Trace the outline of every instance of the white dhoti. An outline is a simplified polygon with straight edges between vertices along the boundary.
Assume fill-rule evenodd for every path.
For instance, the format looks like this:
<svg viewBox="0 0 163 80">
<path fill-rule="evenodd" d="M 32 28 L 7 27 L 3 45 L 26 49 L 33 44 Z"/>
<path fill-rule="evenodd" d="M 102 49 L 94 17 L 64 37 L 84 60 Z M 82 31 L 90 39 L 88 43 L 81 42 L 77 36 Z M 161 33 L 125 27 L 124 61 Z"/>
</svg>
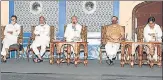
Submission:
<svg viewBox="0 0 163 80">
<path fill-rule="evenodd" d="M 1 50 L 1 55 L 6 56 L 7 52 L 6 53 L 6 48 L 9 49 L 9 46 L 17 43 L 17 37 L 15 36 L 9 36 L 7 37 L 9 38 L 5 37 L 2 42 L 3 43 L 2 52 Z"/>
<path fill-rule="evenodd" d="M 109 59 L 113 60 L 111 59 L 115 58 L 117 53 L 120 46 L 120 43 L 118 43 L 108 42 L 105 46 L 106 51 L 107 55 L 109 58 Z"/>
<path fill-rule="evenodd" d="M 45 37 L 36 37 L 36 39 L 35 39 L 30 47 L 30 49 L 31 47 L 36 55 L 40 54 L 40 56 L 43 56 L 46 50 L 46 47 L 49 47 L 49 40 Z M 41 47 L 41 50 L 39 52 L 38 47 Z"/>
</svg>

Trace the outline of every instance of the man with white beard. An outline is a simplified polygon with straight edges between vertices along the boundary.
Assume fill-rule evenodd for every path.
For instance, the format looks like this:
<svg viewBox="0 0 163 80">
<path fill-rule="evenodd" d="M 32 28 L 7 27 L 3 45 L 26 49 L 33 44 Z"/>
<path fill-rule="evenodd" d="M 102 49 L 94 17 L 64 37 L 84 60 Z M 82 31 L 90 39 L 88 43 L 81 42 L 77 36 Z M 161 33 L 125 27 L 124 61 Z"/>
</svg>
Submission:
<svg viewBox="0 0 163 80">
<path fill-rule="evenodd" d="M 3 42 L 2 40 L 3 45 L 1 53 L 3 60 L 2 58 L 2 62 L 6 62 L 6 55 L 10 53 L 8 53 L 9 46 L 14 45 L 12 44 L 17 44 L 18 37 L 20 33 L 21 27 L 18 23 L 17 25 L 17 16 L 15 15 L 14 14 L 11 18 L 11 24 L 6 25 L 4 32 L 4 37 Z"/>
<path fill-rule="evenodd" d="M 38 59 L 37 58 L 32 61 L 37 62 L 43 62 L 43 59 L 42 58 L 46 50 L 46 47 L 49 47 L 50 39 L 50 26 L 49 25 L 45 23 L 45 19 L 42 15 L 40 18 L 39 16 L 39 25 L 35 27 L 34 34 L 36 35 L 35 38 L 35 39 L 30 47 L 31 47 L 36 55 L 37 55 Z M 39 52 L 38 47 L 41 47 L 41 49 Z"/>
</svg>

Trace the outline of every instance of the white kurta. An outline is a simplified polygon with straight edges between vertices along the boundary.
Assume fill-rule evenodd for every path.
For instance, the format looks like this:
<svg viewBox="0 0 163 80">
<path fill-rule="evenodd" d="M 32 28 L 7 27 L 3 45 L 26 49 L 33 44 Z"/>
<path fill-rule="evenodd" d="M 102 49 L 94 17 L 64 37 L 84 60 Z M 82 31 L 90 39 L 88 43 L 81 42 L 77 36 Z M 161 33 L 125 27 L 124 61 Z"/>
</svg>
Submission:
<svg viewBox="0 0 163 80">
<path fill-rule="evenodd" d="M 65 31 L 64 36 L 65 37 L 67 42 L 77 42 L 82 41 L 81 38 L 81 34 L 82 26 L 81 25 L 77 23 L 75 26 L 75 30 L 74 27 L 72 25 L 72 23 L 68 24 Z M 73 48 L 71 46 L 71 51 L 74 52 Z M 79 38 L 80 39 L 75 39 L 75 38 Z M 64 55 L 67 56 L 67 54 Z M 72 46 L 74 46 L 73 44 Z M 66 46 L 65 45 L 65 47 L 66 47 Z"/>
<path fill-rule="evenodd" d="M 21 28 L 19 24 L 16 23 L 15 25 L 11 24 L 6 25 L 4 32 L 4 36 L 5 36 L 2 42 L 3 44 L 1 55 L 6 56 L 6 53 L 5 48 L 9 48 L 10 45 L 15 44 L 17 43 L 17 39 L 20 33 Z M 10 32 L 8 31 L 13 32 L 13 34 L 7 33 Z"/>
<path fill-rule="evenodd" d="M 147 24 L 144 29 L 144 40 L 145 42 L 156 41 L 162 42 L 161 36 L 162 38 L 162 32 L 161 27 L 157 24 L 156 23 L 154 27 L 152 30 L 148 24 Z M 157 49 L 155 46 L 155 53 L 153 57 L 157 62 Z M 145 47 L 147 48 L 145 48 L 148 54 L 149 54 L 149 48 Z M 153 38 L 152 35 L 149 34 L 155 34 L 153 35 L 157 37 L 155 38 Z M 150 58 L 152 57 L 148 56 L 149 59 L 152 59 Z"/>
<path fill-rule="evenodd" d="M 34 34 L 36 35 L 35 39 L 32 44 L 31 47 L 36 55 L 40 54 L 41 56 L 45 53 L 46 49 L 46 47 L 49 47 L 50 39 L 50 26 L 46 24 L 43 26 L 39 25 L 35 27 Z M 39 53 L 39 50 L 36 48 L 40 46 L 41 46 L 41 49 Z M 40 36 L 37 36 L 38 35 Z"/>
<path fill-rule="evenodd" d="M 82 26 L 81 25 L 77 23 L 75 26 L 75 30 L 72 26 L 72 22 L 71 24 L 68 24 L 65 31 L 64 37 L 65 37 L 67 42 L 70 42 L 81 41 L 81 37 L 80 33 L 81 33 Z M 76 37 L 80 38 L 79 40 L 75 40 L 74 38 Z"/>
<path fill-rule="evenodd" d="M 151 29 L 149 25 L 146 25 L 144 29 L 144 41 L 147 42 L 151 41 L 155 41 L 155 38 L 154 40 L 150 34 L 153 34 L 151 33 L 155 34 L 156 38 L 156 41 L 162 42 L 161 36 L 162 38 L 162 32 L 161 27 L 157 24 L 156 23 L 153 29 Z"/>
</svg>

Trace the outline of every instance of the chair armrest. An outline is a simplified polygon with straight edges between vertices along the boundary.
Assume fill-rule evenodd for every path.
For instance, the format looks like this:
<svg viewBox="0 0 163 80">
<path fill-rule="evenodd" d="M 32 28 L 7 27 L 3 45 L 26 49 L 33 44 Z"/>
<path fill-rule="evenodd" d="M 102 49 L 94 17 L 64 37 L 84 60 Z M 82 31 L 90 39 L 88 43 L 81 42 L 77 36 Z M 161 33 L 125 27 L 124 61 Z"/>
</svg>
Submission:
<svg viewBox="0 0 163 80">
<path fill-rule="evenodd" d="M 55 39 L 53 37 L 51 40 L 50 38 L 50 43 L 56 42 L 55 41 Z"/>
<path fill-rule="evenodd" d="M 34 37 L 30 37 L 30 40 L 34 40 L 35 38 Z"/>
<path fill-rule="evenodd" d="M 17 44 L 18 43 L 19 44 L 23 43 L 23 39 L 22 38 L 18 38 Z"/>
<path fill-rule="evenodd" d="M 106 45 L 104 44 L 100 44 L 101 45 L 99 45 L 101 49 L 102 47 Z"/>
<path fill-rule="evenodd" d="M 28 47 L 30 47 L 31 43 L 32 40 L 33 42 L 34 38 L 32 37 L 31 36 L 28 40 L 27 48 Z"/>
</svg>

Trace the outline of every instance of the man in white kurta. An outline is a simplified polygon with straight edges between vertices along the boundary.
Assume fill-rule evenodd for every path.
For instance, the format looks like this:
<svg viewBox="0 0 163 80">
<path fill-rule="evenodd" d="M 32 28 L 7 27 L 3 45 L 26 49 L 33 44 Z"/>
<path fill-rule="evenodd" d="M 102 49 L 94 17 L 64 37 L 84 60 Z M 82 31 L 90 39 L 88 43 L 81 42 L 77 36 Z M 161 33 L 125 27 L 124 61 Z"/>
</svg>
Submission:
<svg viewBox="0 0 163 80">
<path fill-rule="evenodd" d="M 31 47 L 36 55 L 37 55 L 39 59 L 36 59 L 33 61 L 38 62 L 39 62 L 43 60 L 42 57 L 44 54 L 46 50 L 46 47 L 49 47 L 50 39 L 50 26 L 45 23 L 45 19 L 42 15 L 39 20 L 40 21 L 40 25 L 36 26 L 34 32 L 35 36 L 36 34 L 35 39 L 32 44 Z M 38 47 L 41 47 L 41 49 L 39 52 Z"/>
<path fill-rule="evenodd" d="M 17 17 L 14 15 L 10 18 L 12 19 L 11 24 L 6 25 L 4 32 L 4 37 L 3 42 L 2 40 L 3 45 L 1 53 L 2 57 L 3 55 L 3 60 L 6 61 L 6 55 L 8 54 L 8 50 L 10 45 L 17 44 L 18 37 L 20 33 L 21 27 L 18 23 L 17 25 L 16 19 L 17 21 Z"/>
<path fill-rule="evenodd" d="M 78 42 L 83 40 L 81 40 L 81 35 L 80 35 L 81 33 L 82 26 L 81 25 L 77 23 L 77 17 L 76 16 L 73 16 L 71 19 L 72 19 L 72 23 L 68 24 L 67 26 L 64 34 L 64 37 L 66 42 Z M 71 47 L 71 51 L 74 52 L 73 48 Z M 67 56 L 67 54 L 65 53 L 65 56 Z M 74 46 L 73 43 L 72 46 Z M 67 58 L 67 57 L 66 58 Z"/>
<path fill-rule="evenodd" d="M 157 24 L 155 22 L 155 18 L 154 17 L 150 17 L 148 20 L 148 24 L 145 26 L 144 31 L 144 42 L 156 42 L 154 41 L 158 42 L 162 42 L 161 36 L 162 38 L 162 32 L 161 27 Z M 155 61 L 156 60 L 157 62 L 157 49 L 155 46 L 155 52 L 154 50 L 155 53 L 153 57 Z M 151 56 L 149 56 L 149 48 L 146 47 L 145 49 L 146 49 L 148 55 L 148 59 L 151 59 Z"/>
<path fill-rule="evenodd" d="M 120 46 L 120 42 L 124 37 L 124 31 L 123 27 L 117 24 L 118 20 L 119 19 L 115 16 L 113 16 L 112 19 L 112 24 L 108 26 L 106 30 L 107 44 L 106 43 L 105 48 L 107 56 L 108 59 L 106 62 L 107 62 L 110 66 L 111 65 L 113 64 L 113 60 L 115 59 L 117 53 Z M 108 63 L 108 61 L 109 59 L 110 62 Z"/>
</svg>

